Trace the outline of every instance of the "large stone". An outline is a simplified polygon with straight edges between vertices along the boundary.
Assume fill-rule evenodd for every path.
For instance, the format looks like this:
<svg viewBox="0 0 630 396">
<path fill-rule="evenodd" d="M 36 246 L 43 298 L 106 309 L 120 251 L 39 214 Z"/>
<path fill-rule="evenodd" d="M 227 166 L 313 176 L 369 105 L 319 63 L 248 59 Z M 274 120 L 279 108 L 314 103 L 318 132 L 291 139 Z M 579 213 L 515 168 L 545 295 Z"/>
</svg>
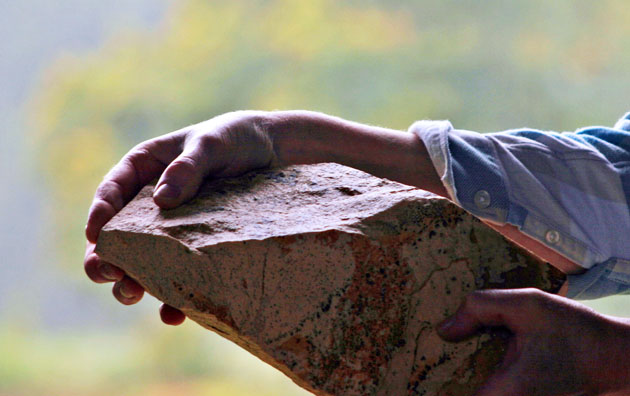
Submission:
<svg viewBox="0 0 630 396">
<path fill-rule="evenodd" d="M 160 210 L 151 199 L 152 185 L 145 188 L 102 230 L 96 250 L 105 259 L 121 267 L 157 298 L 182 310 L 190 319 L 231 340 L 286 374 L 301 386 L 318 395 L 471 395 L 501 360 L 506 340 L 496 333 L 485 333 L 459 344 L 444 343 L 436 334 L 435 325 L 456 310 L 465 295 L 475 289 L 533 286 L 546 290 L 558 290 L 560 275 L 453 204 L 422 190 L 375 177 L 332 163 L 250 173 L 239 178 L 208 181 L 193 201 L 174 210 Z"/>
</svg>

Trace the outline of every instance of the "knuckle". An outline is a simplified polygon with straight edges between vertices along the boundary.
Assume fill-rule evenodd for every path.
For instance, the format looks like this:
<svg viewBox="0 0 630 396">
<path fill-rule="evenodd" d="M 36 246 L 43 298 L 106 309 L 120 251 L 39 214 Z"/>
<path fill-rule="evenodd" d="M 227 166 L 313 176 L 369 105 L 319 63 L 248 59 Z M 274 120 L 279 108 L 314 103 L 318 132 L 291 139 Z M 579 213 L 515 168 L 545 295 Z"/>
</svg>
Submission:
<svg viewBox="0 0 630 396">
<path fill-rule="evenodd" d="M 115 213 L 115 209 L 113 205 L 107 200 L 99 195 L 94 201 L 91 207 L 88 222 L 90 223 L 103 217 Z"/>
<path fill-rule="evenodd" d="M 121 209 L 124 205 L 123 189 L 119 183 L 111 179 L 106 179 L 101 183 L 97 189 L 96 196 L 96 202 L 94 203 L 95 209 L 105 205 L 110 205 L 117 211 Z"/>
<path fill-rule="evenodd" d="M 185 154 L 181 156 L 174 162 L 182 163 L 191 168 L 195 168 L 198 164 L 198 161 L 194 156 Z"/>
<path fill-rule="evenodd" d="M 194 173 L 198 166 L 198 161 L 193 157 L 189 155 L 181 155 L 170 164 L 169 169 L 169 173 L 175 173 L 176 175 L 183 174 L 183 176 L 187 176 Z"/>
<path fill-rule="evenodd" d="M 139 144 L 127 153 L 123 159 L 123 161 L 127 163 L 129 169 L 132 169 L 137 182 L 148 179 L 146 169 L 153 163 L 162 163 L 154 154 L 154 145 L 150 140 Z"/>
<path fill-rule="evenodd" d="M 200 146 L 204 150 L 214 150 L 219 147 L 225 144 L 225 139 L 218 134 L 212 133 L 205 133 L 195 137 L 196 144 Z"/>
<path fill-rule="evenodd" d="M 151 156 L 151 152 L 147 146 L 146 142 L 145 142 L 138 145 L 133 148 L 126 154 L 125 159 L 127 161 L 131 164 L 136 164 L 142 160 L 146 158 Z"/>
<path fill-rule="evenodd" d="M 545 300 L 545 294 L 541 290 L 533 288 L 526 288 L 521 291 L 519 300 L 518 304 L 528 311 L 539 311 L 543 309 L 546 305 Z"/>
<path fill-rule="evenodd" d="M 121 189 L 119 183 L 118 183 L 111 179 L 106 179 L 101 183 L 97 189 L 97 193 L 101 197 L 108 197 L 110 194 L 115 193 L 120 193 Z"/>
<path fill-rule="evenodd" d="M 534 298 L 539 298 L 543 296 L 544 294 L 541 290 L 536 288 L 530 287 L 522 289 L 522 293 L 527 296 Z"/>
<path fill-rule="evenodd" d="M 127 154 L 127 156 L 131 156 L 140 153 L 147 153 L 152 143 L 152 140 L 148 140 L 137 144 L 130 149 Z"/>
</svg>

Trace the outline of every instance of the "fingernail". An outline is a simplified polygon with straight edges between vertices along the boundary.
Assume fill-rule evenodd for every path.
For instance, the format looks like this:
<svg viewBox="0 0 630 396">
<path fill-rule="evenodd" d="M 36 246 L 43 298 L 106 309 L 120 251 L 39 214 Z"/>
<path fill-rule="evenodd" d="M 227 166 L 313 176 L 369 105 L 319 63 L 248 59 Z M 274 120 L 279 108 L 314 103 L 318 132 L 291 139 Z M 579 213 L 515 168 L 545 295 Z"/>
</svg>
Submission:
<svg viewBox="0 0 630 396">
<path fill-rule="evenodd" d="M 125 287 L 125 283 L 123 282 L 120 286 L 119 291 L 122 296 L 126 298 L 130 298 L 134 297 Z"/>
<path fill-rule="evenodd" d="M 116 281 L 121 280 L 123 275 L 121 271 L 109 264 L 105 263 L 101 263 L 98 267 L 98 269 L 102 276 L 108 280 L 112 281 Z"/>
<path fill-rule="evenodd" d="M 160 196 L 158 197 L 162 198 L 171 199 L 175 199 L 179 197 L 181 193 L 181 188 L 178 187 L 170 184 L 162 184 L 157 190 L 154 194 L 154 197 Z"/>
</svg>

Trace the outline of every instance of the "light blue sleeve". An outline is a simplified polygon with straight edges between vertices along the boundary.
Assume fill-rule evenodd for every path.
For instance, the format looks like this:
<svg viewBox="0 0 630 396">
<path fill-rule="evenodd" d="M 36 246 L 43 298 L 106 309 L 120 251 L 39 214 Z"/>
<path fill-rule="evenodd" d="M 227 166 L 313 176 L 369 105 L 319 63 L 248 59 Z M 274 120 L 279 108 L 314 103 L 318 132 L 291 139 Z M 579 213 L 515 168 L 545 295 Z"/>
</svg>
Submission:
<svg viewBox="0 0 630 396">
<path fill-rule="evenodd" d="M 453 201 L 477 217 L 499 224 L 512 224 L 528 235 L 588 270 L 584 274 L 569 277 L 569 295 L 574 298 L 586 299 L 630 292 L 630 213 L 626 197 L 630 196 L 630 112 L 612 128 L 598 127 L 585 128 L 572 133 L 545 132 L 531 129 L 522 129 L 486 134 L 454 129 L 448 121 L 420 121 L 413 124 L 409 129 L 423 140 L 435 167 Z"/>
</svg>

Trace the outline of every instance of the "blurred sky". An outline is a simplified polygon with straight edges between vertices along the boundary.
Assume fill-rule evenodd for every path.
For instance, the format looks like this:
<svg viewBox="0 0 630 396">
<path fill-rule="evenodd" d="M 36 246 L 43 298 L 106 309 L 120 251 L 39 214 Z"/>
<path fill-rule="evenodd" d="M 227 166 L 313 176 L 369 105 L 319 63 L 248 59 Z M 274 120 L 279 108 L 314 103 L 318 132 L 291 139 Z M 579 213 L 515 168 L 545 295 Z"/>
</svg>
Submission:
<svg viewBox="0 0 630 396">
<path fill-rule="evenodd" d="M 46 191 L 39 187 L 43 184 L 34 171 L 34 153 L 28 150 L 26 144 L 25 102 L 47 66 L 61 55 L 68 53 L 82 54 L 95 49 L 108 37 L 121 29 L 153 29 L 162 18 L 169 3 L 165 0 L 117 0 L 102 2 L 75 0 L 52 1 L 44 0 L 1 0 L 0 5 L 0 71 L 0 177 L 4 184 L 5 193 L 0 196 L 0 250 L 1 254 L 0 279 L 0 318 L 44 324 L 48 327 L 85 325 L 89 322 L 90 312 L 94 313 L 99 300 L 85 301 L 90 295 L 76 292 L 89 283 L 69 278 L 47 259 L 47 233 L 51 231 L 48 224 L 43 223 L 47 218 L 42 211 L 42 201 L 46 199 Z M 94 325 L 101 324 L 101 315 L 93 314 Z M 81 258 L 77 257 L 77 275 L 81 273 Z M 87 316 L 78 319 L 77 312 Z"/>
</svg>

